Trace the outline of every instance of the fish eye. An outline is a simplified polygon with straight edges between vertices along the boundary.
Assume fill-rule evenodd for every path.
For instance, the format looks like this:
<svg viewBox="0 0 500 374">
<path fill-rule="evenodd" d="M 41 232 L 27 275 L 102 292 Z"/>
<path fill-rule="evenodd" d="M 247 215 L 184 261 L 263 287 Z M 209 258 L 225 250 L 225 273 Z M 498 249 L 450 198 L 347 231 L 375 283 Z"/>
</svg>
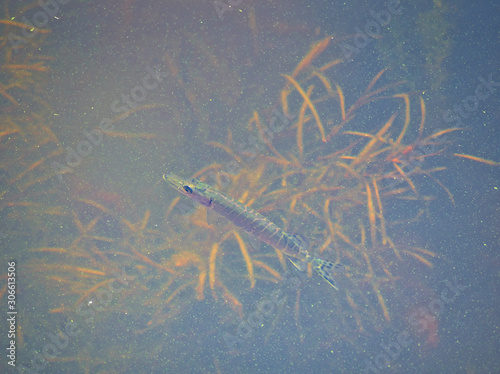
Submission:
<svg viewBox="0 0 500 374">
<path fill-rule="evenodd" d="M 187 185 L 186 185 L 183 187 L 186 192 L 191 193 L 193 192 L 192 188 Z"/>
</svg>

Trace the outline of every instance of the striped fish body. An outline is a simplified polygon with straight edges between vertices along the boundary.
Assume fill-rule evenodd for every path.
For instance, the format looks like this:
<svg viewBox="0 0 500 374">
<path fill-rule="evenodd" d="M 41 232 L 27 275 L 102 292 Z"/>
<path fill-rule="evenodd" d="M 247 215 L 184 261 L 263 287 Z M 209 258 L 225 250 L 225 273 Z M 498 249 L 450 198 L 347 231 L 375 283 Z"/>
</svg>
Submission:
<svg viewBox="0 0 500 374">
<path fill-rule="evenodd" d="M 287 233 L 271 221 L 251 208 L 230 197 L 226 196 L 213 189 L 213 198 L 211 206 L 213 210 L 247 232 L 253 235 L 261 241 L 281 251 L 287 255 L 306 262 L 311 262 L 313 259 L 304 248 L 304 243 L 295 236 Z"/>
<path fill-rule="evenodd" d="M 247 232 L 253 235 L 261 241 L 281 251 L 288 256 L 299 260 L 302 264 L 307 263 L 312 263 L 317 272 L 331 285 L 338 290 L 337 285 L 330 272 L 340 272 L 344 270 L 343 265 L 323 260 L 312 256 L 307 252 L 307 248 L 301 240 L 296 236 L 287 233 L 261 214 L 249 207 L 211 187 L 207 184 L 195 179 L 190 182 L 172 174 L 168 174 L 163 176 L 166 181 L 179 192 L 197 202 L 213 210 Z M 290 260 L 296 267 L 302 270 L 301 264 L 295 261 Z"/>
</svg>

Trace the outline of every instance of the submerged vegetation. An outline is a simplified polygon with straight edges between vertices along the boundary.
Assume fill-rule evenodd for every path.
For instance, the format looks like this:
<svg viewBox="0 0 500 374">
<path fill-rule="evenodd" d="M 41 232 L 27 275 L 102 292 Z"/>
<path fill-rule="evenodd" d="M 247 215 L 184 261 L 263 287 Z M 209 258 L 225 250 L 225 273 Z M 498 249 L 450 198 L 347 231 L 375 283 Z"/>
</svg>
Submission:
<svg viewBox="0 0 500 374">
<path fill-rule="evenodd" d="M 452 192 L 438 178 L 447 168 L 439 163 L 445 157 L 459 157 L 495 166 L 493 161 L 450 151 L 453 145 L 448 136 L 462 129 L 427 129 L 425 99 L 404 91 L 405 82 L 391 82 L 385 69 L 377 73 L 360 94 L 341 86 L 342 59 L 328 59 L 327 49 L 337 41 L 331 36 L 318 41 L 290 74 L 283 74 L 283 86 L 275 106 L 264 115 L 255 110 L 245 129 L 227 129 L 227 139 L 206 143 L 221 157 L 193 175 L 269 218 L 287 232 L 301 234 L 322 258 L 346 265 L 347 273 L 338 275 L 339 292 L 313 277 L 303 280 L 295 289 L 285 288 L 283 280 L 293 268 L 279 251 L 256 242 L 224 219 L 177 196 L 163 207 L 166 211 L 160 219 L 147 208 L 130 212 L 123 207 L 128 199 L 115 193 L 83 194 L 62 190 L 50 161 L 65 152 L 49 119 L 53 112 L 40 94 L 51 57 L 39 53 L 46 35 L 43 31 L 14 48 L 5 35 L 25 27 L 7 13 L 0 22 L 2 29 L 1 121 L 0 142 L 2 149 L 0 209 L 3 236 L 9 237 L 32 285 L 25 292 L 40 295 L 38 310 L 18 325 L 19 349 L 34 350 L 44 346 L 44 334 L 36 329 L 42 319 L 58 335 L 62 321 L 77 321 L 85 338 L 48 360 L 70 372 L 75 361 L 84 372 L 122 372 L 143 366 L 145 359 L 156 359 L 152 366 L 175 368 L 185 357 L 208 353 L 197 365 L 209 363 L 219 372 L 227 372 L 223 365 L 251 351 L 242 339 L 228 352 L 221 336 L 254 312 L 256 303 L 278 288 L 284 288 L 280 304 L 252 338 L 263 343 L 254 350 L 261 353 L 270 342 L 279 342 L 291 361 L 302 343 L 310 353 L 326 352 L 345 343 L 358 350 L 360 337 L 369 336 L 404 321 L 400 314 L 410 297 L 404 277 L 423 283 L 426 270 L 430 272 L 439 253 L 414 243 L 408 234 L 414 223 L 425 219 L 430 202 L 437 197 L 454 201 Z M 190 90 L 180 84 L 193 108 L 200 108 Z M 2 277 L 1 296 L 6 292 L 5 282 Z M 175 63 L 166 56 L 166 65 Z"/>
</svg>

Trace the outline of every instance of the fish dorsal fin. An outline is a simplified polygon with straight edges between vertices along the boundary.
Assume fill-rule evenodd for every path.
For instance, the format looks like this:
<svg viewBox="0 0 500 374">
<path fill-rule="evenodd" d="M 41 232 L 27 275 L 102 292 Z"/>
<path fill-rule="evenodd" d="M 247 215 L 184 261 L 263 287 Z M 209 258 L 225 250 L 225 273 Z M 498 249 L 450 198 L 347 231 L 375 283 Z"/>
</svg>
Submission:
<svg viewBox="0 0 500 374">
<path fill-rule="evenodd" d="M 299 243 L 302 250 L 306 251 L 308 250 L 310 246 L 309 242 L 305 237 L 300 234 L 295 234 L 293 235 L 292 235 L 297 241 Z"/>
</svg>

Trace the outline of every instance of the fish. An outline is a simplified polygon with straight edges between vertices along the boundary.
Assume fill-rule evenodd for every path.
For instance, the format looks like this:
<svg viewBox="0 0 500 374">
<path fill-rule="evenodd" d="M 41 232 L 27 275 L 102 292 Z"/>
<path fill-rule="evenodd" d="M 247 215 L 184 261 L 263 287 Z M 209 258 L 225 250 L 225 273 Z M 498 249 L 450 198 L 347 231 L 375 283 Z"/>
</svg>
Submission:
<svg viewBox="0 0 500 374">
<path fill-rule="evenodd" d="M 187 180 L 170 173 L 163 175 L 163 179 L 172 187 L 180 193 L 201 205 L 211 209 L 262 242 L 269 245 L 285 254 L 295 267 L 302 271 L 307 264 L 311 264 L 317 273 L 335 289 L 339 289 L 338 284 L 334 278 L 332 273 L 340 273 L 345 271 L 345 266 L 339 263 L 334 263 L 312 255 L 308 251 L 308 243 L 298 235 L 289 234 L 258 212 L 203 182 L 198 179 Z"/>
</svg>

